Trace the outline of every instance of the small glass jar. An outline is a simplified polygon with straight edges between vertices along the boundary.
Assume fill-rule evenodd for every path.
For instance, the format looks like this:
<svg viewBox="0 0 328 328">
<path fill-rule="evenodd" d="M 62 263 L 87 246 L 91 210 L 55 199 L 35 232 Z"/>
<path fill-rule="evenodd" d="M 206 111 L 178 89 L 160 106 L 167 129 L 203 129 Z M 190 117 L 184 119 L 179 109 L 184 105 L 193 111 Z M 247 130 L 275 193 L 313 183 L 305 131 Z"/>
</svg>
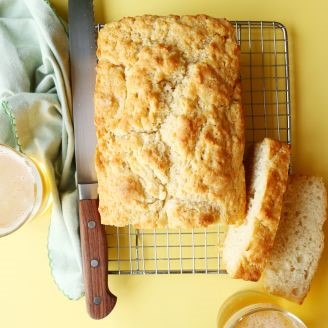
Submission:
<svg viewBox="0 0 328 328">
<path fill-rule="evenodd" d="M 45 173 L 45 166 L 37 164 L 35 160 L 8 146 L 0 144 L 0 234 L 0 238 L 15 231 L 28 221 L 45 212 L 48 208 L 50 204 L 50 179 Z"/>
<path fill-rule="evenodd" d="M 298 317 L 275 304 L 274 297 L 257 291 L 242 291 L 233 295 L 224 302 L 219 311 L 217 321 L 217 328 L 236 328 L 261 327 L 272 328 L 270 327 L 279 328 L 306 328 L 306 326 Z"/>
</svg>

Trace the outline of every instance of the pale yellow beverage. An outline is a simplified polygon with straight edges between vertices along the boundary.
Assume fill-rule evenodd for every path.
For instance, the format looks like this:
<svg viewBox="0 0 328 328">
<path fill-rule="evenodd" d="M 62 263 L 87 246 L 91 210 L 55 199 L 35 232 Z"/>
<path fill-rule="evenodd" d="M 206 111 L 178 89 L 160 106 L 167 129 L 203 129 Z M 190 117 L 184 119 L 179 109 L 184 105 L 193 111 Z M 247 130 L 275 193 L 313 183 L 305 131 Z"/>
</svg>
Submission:
<svg viewBox="0 0 328 328">
<path fill-rule="evenodd" d="M 298 328 L 297 324 L 292 321 L 292 319 L 285 314 L 279 311 L 269 310 L 265 310 L 261 311 L 258 311 L 254 313 L 250 314 L 239 321 L 235 325 L 236 328 L 252 328 L 257 327 L 262 328 L 279 328 L 277 327 L 286 328 Z"/>
<path fill-rule="evenodd" d="M 11 148 L 4 145 L 0 145 L 0 237 L 8 234 L 16 230 L 26 222 L 37 215 L 47 207 L 49 203 L 49 193 L 46 189 L 45 177 L 33 160 L 18 152 Z"/>
<path fill-rule="evenodd" d="M 271 304 L 256 304 L 249 306 L 242 309 L 233 315 L 227 322 L 224 327 L 227 328 L 293 328 L 305 328 L 305 325 L 296 317 L 290 313 L 283 310 Z"/>
<path fill-rule="evenodd" d="M 257 291 L 242 291 L 231 296 L 220 308 L 218 315 L 217 327 L 220 328 L 306 328 L 305 324 L 293 314 L 283 309 L 276 304 L 274 297 Z"/>
</svg>

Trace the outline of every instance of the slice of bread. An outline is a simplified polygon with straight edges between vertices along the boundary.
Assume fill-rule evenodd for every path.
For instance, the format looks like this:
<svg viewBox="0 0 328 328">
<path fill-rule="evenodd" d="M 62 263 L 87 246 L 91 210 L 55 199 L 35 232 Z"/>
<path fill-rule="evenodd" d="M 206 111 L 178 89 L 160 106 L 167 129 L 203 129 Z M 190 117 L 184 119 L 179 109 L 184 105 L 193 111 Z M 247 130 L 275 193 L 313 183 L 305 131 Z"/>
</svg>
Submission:
<svg viewBox="0 0 328 328">
<path fill-rule="evenodd" d="M 290 146 L 271 139 L 265 138 L 262 142 L 255 145 L 253 152 L 249 154 L 246 164 L 246 176 L 248 208 L 245 222 L 240 226 L 229 226 L 223 248 L 223 257 L 228 273 L 234 278 L 256 281 L 260 278 L 270 251 L 272 247 L 279 222 L 281 212 L 283 196 L 285 192 L 287 183 L 290 158 Z"/>
<path fill-rule="evenodd" d="M 276 295 L 281 296 L 301 304 L 308 292 L 320 258 L 324 245 L 323 223 L 326 219 L 327 213 L 327 195 L 324 183 L 321 178 L 302 176 L 291 176 L 284 199 L 281 219 L 272 251 L 261 279 L 265 289 L 269 292 Z"/>
</svg>

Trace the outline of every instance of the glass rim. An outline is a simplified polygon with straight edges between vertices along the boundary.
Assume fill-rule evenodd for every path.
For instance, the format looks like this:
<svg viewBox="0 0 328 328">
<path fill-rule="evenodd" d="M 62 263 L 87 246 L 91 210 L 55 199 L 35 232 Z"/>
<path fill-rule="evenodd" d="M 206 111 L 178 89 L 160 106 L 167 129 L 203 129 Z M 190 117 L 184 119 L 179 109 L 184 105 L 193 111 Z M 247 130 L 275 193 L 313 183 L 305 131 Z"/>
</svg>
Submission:
<svg viewBox="0 0 328 328">
<path fill-rule="evenodd" d="M 285 315 L 289 318 L 293 320 L 293 323 L 297 323 L 301 326 L 298 328 L 307 328 L 303 321 L 294 314 L 274 304 L 268 303 L 255 303 L 246 306 L 238 310 L 238 311 L 231 315 L 231 316 L 224 325 L 224 328 L 234 328 L 237 323 L 240 322 L 251 315 L 255 313 L 267 311 L 279 312 Z"/>
<path fill-rule="evenodd" d="M 264 310 L 271 311 L 269 310 L 274 310 L 286 315 L 293 323 L 298 325 L 301 328 L 307 328 L 307 325 L 296 315 L 280 305 L 280 298 L 274 295 L 264 292 L 263 289 L 255 288 L 248 288 L 239 290 L 227 297 L 220 306 L 217 316 L 217 327 L 222 328 L 233 328 L 242 318 L 246 318 L 247 313 L 251 314 L 250 311 L 254 312 L 258 311 L 265 306 Z"/>
<path fill-rule="evenodd" d="M 14 225 L 12 229 L 9 226 L 7 231 L 3 232 L 0 231 L 0 238 L 9 235 L 13 233 L 19 229 L 35 215 L 39 210 L 41 208 L 43 191 L 42 179 L 41 174 L 37 166 L 34 162 L 29 156 L 10 146 L 5 144 L 0 143 L 0 149 L 4 148 L 13 153 L 17 156 L 23 159 L 26 165 L 32 170 L 32 174 L 34 179 L 34 199 L 33 206 L 31 210 L 22 221 L 18 224 Z"/>
</svg>

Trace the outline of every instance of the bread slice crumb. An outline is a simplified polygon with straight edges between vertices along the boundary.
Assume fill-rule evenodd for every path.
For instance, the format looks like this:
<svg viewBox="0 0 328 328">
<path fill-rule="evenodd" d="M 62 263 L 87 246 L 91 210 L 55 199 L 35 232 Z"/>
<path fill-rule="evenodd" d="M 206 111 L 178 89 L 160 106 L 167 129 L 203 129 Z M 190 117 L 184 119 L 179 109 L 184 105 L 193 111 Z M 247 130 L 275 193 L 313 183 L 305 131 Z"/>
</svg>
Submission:
<svg viewBox="0 0 328 328">
<path fill-rule="evenodd" d="M 321 178 L 316 177 L 300 176 L 298 175 L 290 177 L 284 200 L 281 219 L 272 251 L 262 277 L 261 281 L 268 292 L 288 299 L 301 304 L 309 291 L 311 282 L 316 271 L 324 246 L 324 240 L 323 225 L 327 216 L 327 194 L 325 186 Z"/>
<path fill-rule="evenodd" d="M 262 142 L 255 145 L 253 153 L 248 156 L 246 168 L 246 175 L 248 208 L 245 223 L 238 227 L 234 226 L 229 226 L 223 248 L 223 257 L 228 273 L 234 278 L 240 278 L 246 280 L 257 281 L 260 277 L 266 263 L 266 260 L 272 247 L 279 222 L 282 205 L 283 195 L 286 189 L 290 156 L 290 146 L 284 143 L 267 138 L 265 138 Z"/>
</svg>

